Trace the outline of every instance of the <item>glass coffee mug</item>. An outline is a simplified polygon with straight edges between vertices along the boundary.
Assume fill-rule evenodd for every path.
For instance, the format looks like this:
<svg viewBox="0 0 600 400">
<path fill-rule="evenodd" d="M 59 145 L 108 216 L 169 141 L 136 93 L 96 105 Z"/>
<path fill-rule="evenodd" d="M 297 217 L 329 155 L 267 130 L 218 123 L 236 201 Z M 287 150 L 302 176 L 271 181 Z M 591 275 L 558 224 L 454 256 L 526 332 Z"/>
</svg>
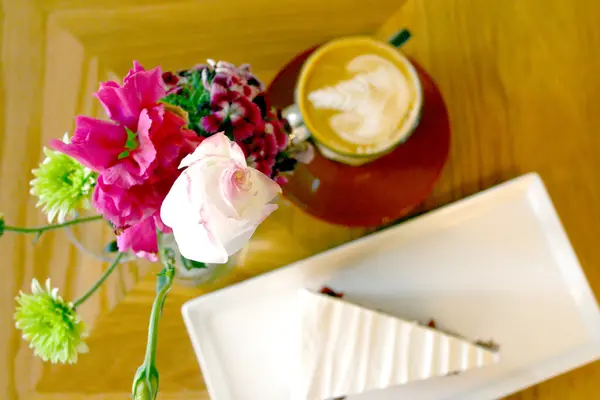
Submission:
<svg viewBox="0 0 600 400">
<path fill-rule="evenodd" d="M 294 143 L 302 143 L 312 136 L 322 155 L 330 159 L 351 165 L 362 165 L 387 154 L 410 136 L 418 124 L 423 101 L 422 87 L 416 70 L 411 62 L 397 49 L 411 36 L 406 29 L 396 34 L 386 43 L 367 36 L 353 36 L 336 39 L 325 44 L 313 52 L 302 67 L 295 90 L 295 103 L 284 110 L 283 114 L 289 122 L 293 130 L 291 138 Z"/>
</svg>

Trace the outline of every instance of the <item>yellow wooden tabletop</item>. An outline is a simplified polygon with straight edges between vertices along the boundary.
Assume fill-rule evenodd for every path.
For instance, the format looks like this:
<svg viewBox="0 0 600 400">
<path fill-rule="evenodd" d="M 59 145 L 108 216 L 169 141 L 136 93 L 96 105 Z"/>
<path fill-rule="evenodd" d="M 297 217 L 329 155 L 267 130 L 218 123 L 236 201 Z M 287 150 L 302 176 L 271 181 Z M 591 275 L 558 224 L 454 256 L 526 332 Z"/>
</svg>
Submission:
<svg viewBox="0 0 600 400">
<path fill-rule="evenodd" d="M 1 75 L 0 86 L 0 209 L 12 225 L 37 225 L 45 221 L 28 194 L 29 171 L 41 160 L 41 145 L 73 128 L 73 114 L 101 115 L 98 105 L 90 96 L 99 81 L 122 76 L 134 58 L 149 66 L 161 64 L 166 68 L 188 67 L 208 57 L 252 64 L 266 82 L 294 53 L 330 38 L 351 33 L 372 33 L 384 39 L 400 27 L 408 27 L 414 35 L 404 49 L 435 78 L 448 105 L 453 133 L 451 158 L 440 180 L 422 211 L 446 204 L 526 172 L 538 171 L 544 180 L 595 293 L 600 296 L 600 118 L 600 2 L 593 0 L 383 0 L 373 1 L 271 0 L 206 2 L 174 0 L 3 0 L 0 16 Z M 127 399 L 134 370 L 142 362 L 149 311 L 154 294 L 153 266 L 136 262 L 120 267 L 100 293 L 80 309 L 91 330 L 90 351 L 76 366 L 42 366 L 12 327 L 13 297 L 35 277 L 43 279 L 50 275 L 65 297 L 73 298 L 94 282 L 106 266 L 76 252 L 62 232 L 45 234 L 34 247 L 26 237 L 6 234 L 0 242 L 0 399 Z M 320 222 L 283 200 L 280 209 L 260 227 L 242 264 L 221 286 L 264 272 L 363 235 L 362 229 L 348 229 Z M 209 399 L 179 313 L 183 302 L 215 287 L 204 289 L 177 286 L 170 295 L 161 321 L 158 364 L 161 374 L 161 399 Z M 594 363 L 513 395 L 508 399 L 581 400 L 600 398 L 600 363 Z M 80 230 L 79 234 L 89 246 L 101 247 L 111 238 L 100 223 Z"/>
</svg>

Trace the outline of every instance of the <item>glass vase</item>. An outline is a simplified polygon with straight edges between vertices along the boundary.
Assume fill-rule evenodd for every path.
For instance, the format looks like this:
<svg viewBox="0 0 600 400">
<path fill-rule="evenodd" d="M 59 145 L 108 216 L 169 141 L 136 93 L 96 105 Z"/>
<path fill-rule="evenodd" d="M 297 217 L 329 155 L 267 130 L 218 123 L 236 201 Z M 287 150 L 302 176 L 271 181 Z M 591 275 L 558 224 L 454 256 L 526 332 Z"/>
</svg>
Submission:
<svg viewBox="0 0 600 400">
<path fill-rule="evenodd" d="M 214 283 L 232 271 L 238 263 L 239 258 L 243 251 L 242 250 L 229 257 L 228 262 L 223 264 L 207 263 L 199 263 L 185 259 L 180 253 L 176 243 L 172 234 L 161 234 L 159 237 L 161 242 L 159 247 L 173 250 L 171 254 L 175 257 L 176 277 L 177 281 L 181 284 L 195 287 Z"/>
<path fill-rule="evenodd" d="M 237 264 L 240 256 L 245 251 L 243 250 L 229 257 L 228 263 L 223 264 L 199 263 L 188 260 L 182 257 L 172 234 L 159 234 L 161 248 L 171 249 L 175 261 L 176 273 L 176 279 L 181 285 L 197 287 L 214 283 L 232 271 Z M 92 258 L 105 263 L 110 263 L 114 260 L 116 253 L 116 249 L 112 248 L 105 243 L 99 243 L 90 240 L 83 232 L 81 226 L 74 229 L 70 227 L 65 227 L 65 231 L 68 237 L 75 247 L 81 252 Z M 107 224 L 102 219 L 97 222 L 89 223 L 85 229 L 107 229 L 101 224 Z M 135 254 L 128 252 L 121 259 L 119 263 L 124 263 L 132 261 L 138 258 Z"/>
</svg>

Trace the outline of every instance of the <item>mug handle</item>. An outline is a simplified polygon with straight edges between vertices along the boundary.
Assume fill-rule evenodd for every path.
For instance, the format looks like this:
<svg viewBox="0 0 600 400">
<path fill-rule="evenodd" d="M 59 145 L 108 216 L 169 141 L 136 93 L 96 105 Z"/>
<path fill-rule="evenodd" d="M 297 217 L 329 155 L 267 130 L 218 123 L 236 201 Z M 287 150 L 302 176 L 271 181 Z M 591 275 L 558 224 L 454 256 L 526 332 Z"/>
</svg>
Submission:
<svg viewBox="0 0 600 400">
<path fill-rule="evenodd" d="M 291 143 L 297 145 L 306 141 L 312 136 L 304 124 L 298 105 L 294 104 L 289 106 L 283 110 L 283 117 L 287 119 L 292 129 L 292 133 L 290 137 Z M 405 43 L 410 39 L 411 35 L 410 31 L 407 29 L 402 29 L 393 35 L 388 39 L 388 43 L 397 48 L 401 47 Z"/>
<path fill-rule="evenodd" d="M 292 132 L 289 137 L 290 142 L 294 145 L 300 144 L 306 141 L 311 137 L 311 133 L 310 133 L 305 125 L 299 108 L 296 104 L 292 104 L 286 108 L 282 111 L 282 115 L 288 122 L 291 128 L 292 128 Z"/>
<path fill-rule="evenodd" d="M 400 47 L 410 39 L 411 35 L 410 31 L 406 29 L 402 29 L 391 36 L 388 40 L 389 43 L 395 47 L 398 48 Z"/>
</svg>

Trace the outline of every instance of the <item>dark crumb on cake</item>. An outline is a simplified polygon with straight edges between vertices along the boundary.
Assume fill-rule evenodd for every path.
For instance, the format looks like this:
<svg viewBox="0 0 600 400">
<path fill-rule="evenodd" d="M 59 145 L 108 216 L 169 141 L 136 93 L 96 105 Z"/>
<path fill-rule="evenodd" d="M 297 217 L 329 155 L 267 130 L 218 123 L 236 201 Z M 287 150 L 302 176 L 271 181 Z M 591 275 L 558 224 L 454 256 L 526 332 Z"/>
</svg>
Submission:
<svg viewBox="0 0 600 400">
<path fill-rule="evenodd" d="M 339 397 L 331 399 L 332 400 L 342 400 L 346 399 L 346 396 L 342 396 L 340 397 Z"/>
<path fill-rule="evenodd" d="M 343 298 L 344 294 L 340 292 L 336 292 L 332 289 L 326 286 L 324 286 L 320 291 L 321 294 L 327 295 L 333 297 L 339 298 Z M 337 399 L 332 399 L 335 400 L 339 400 Z"/>
<path fill-rule="evenodd" d="M 487 349 L 491 351 L 498 352 L 500 347 L 497 343 L 492 340 L 485 341 L 481 340 L 478 340 L 473 343 L 476 345 Z M 463 336 L 455 333 L 448 330 L 440 329 L 437 325 L 436 321 L 432 317 L 427 324 L 420 324 L 445 333 L 460 339 L 467 339 Z M 449 373 L 450 375 L 454 373 Z"/>
<path fill-rule="evenodd" d="M 419 322 L 418 323 L 419 325 L 430 328 L 454 337 L 460 339 L 468 340 L 463 336 L 461 335 L 451 331 L 450 330 L 441 328 L 438 324 L 435 319 L 431 318 L 427 323 Z"/>
<path fill-rule="evenodd" d="M 446 376 L 456 376 L 460 374 L 462 372 L 460 371 L 451 371 L 447 373 Z"/>
<path fill-rule="evenodd" d="M 475 344 L 481 347 L 483 347 L 492 351 L 499 351 L 500 346 L 492 340 L 485 341 L 479 340 L 475 342 Z"/>
</svg>

